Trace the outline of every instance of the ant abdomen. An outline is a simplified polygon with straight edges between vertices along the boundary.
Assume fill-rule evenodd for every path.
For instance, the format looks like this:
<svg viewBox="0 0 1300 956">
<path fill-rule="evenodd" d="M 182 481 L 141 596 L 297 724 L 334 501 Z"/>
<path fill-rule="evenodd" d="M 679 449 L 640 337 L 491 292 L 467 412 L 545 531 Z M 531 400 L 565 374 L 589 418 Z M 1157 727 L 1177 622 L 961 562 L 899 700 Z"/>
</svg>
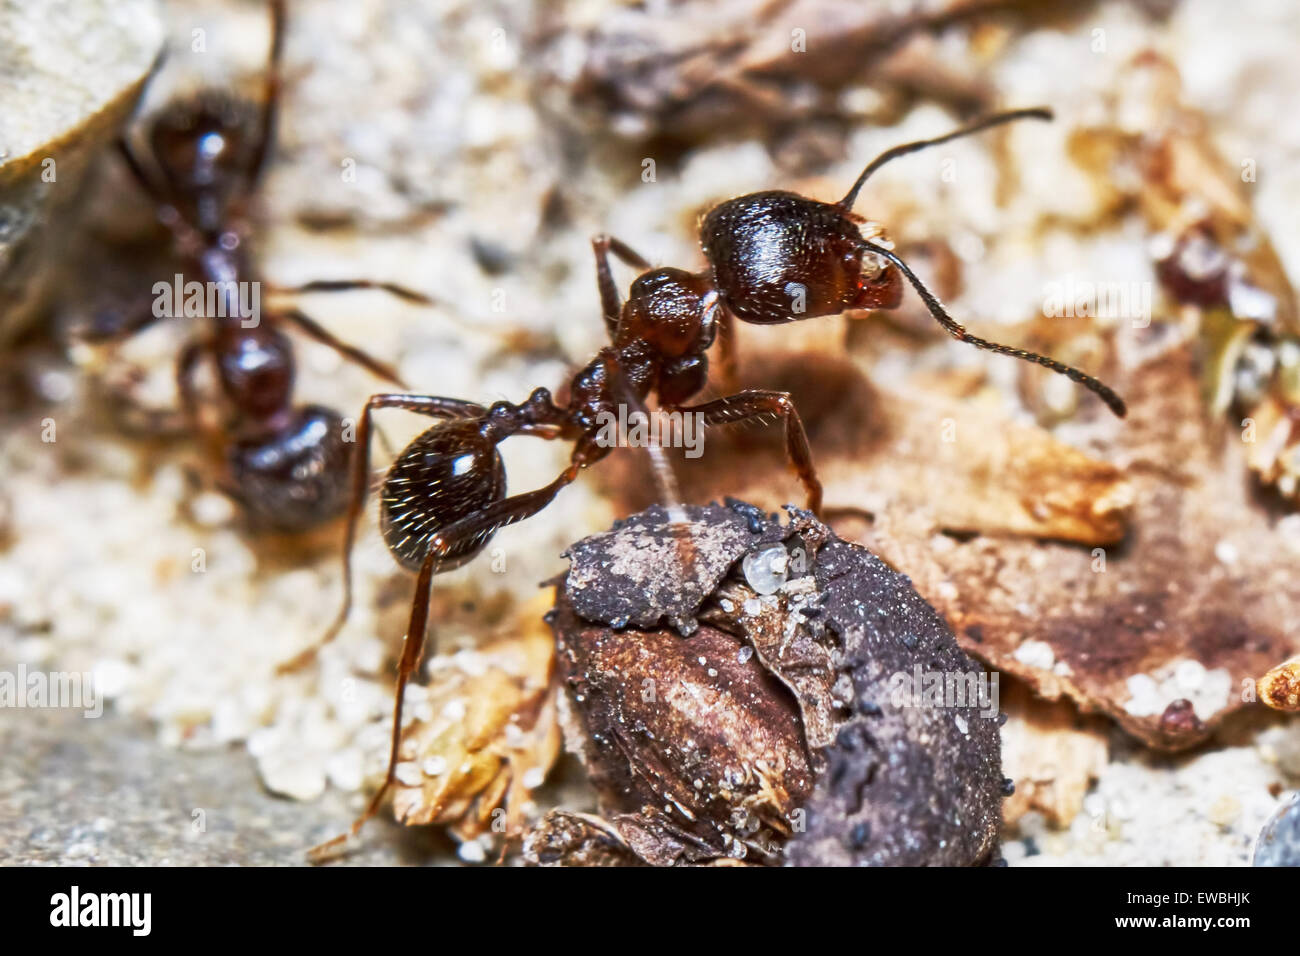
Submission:
<svg viewBox="0 0 1300 956">
<path fill-rule="evenodd" d="M 868 254 L 864 262 L 858 219 L 839 205 L 822 202 L 785 191 L 761 191 L 720 203 L 705 216 L 701 226 L 701 244 L 711 266 L 716 286 L 726 306 L 736 317 L 754 324 L 774 324 L 839 313 L 854 308 L 894 308 L 901 301 L 902 283 L 895 271 Z"/>
<path fill-rule="evenodd" d="M 459 519 L 479 511 L 506 496 L 505 468 L 495 443 L 483 434 L 481 420 L 450 420 L 434 426 L 414 439 L 389 468 L 382 486 L 380 526 L 387 545 L 399 563 L 411 570 L 418 570 L 427 555 L 432 537 Z M 439 567 L 444 570 L 460 566 L 478 553 L 491 536 L 491 531 L 484 535 L 451 544 Z"/>
<path fill-rule="evenodd" d="M 227 464 L 236 496 L 257 525 L 285 532 L 305 531 L 337 516 L 346 506 L 348 493 L 347 468 L 350 450 L 343 438 L 343 423 L 338 413 L 320 406 L 308 406 L 293 411 L 291 420 L 265 437 L 245 438 L 232 443 L 227 453 Z"/>
</svg>

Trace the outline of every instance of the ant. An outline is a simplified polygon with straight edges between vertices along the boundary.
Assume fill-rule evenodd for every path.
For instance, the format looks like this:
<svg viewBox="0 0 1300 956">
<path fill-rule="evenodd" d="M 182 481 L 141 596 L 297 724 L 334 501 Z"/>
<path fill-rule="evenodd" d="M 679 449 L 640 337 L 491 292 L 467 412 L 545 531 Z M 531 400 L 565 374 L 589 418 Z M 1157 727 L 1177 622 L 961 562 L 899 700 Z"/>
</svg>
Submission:
<svg viewBox="0 0 1300 956">
<path fill-rule="evenodd" d="M 348 450 L 341 417 L 328 407 L 292 404 L 295 366 L 292 344 L 282 328 L 287 323 L 383 379 L 404 387 L 393 368 L 340 340 L 299 309 L 275 309 L 259 317 L 237 291 L 252 273 L 245 245 L 249 232 L 248 208 L 264 176 L 271 151 L 280 94 L 280 64 L 286 16 L 284 0 L 270 0 L 271 31 L 262 102 L 258 106 L 209 89 L 170 104 L 150 123 L 146 138 L 151 163 L 144 163 L 125 135 L 117 146 L 132 176 L 157 205 L 157 217 L 170 231 L 187 273 L 200 276 L 222 297 L 205 333 L 185 344 L 176 362 L 176 380 L 185 420 L 198 423 L 200 402 L 193 379 L 203 359 L 213 362 L 226 406 L 227 422 L 214 437 L 223 454 L 227 477 L 224 488 L 259 526 L 287 532 L 305 531 L 342 515 L 346 504 Z M 431 304 L 429 297 L 394 284 L 367 280 L 320 280 L 293 287 L 265 285 L 273 293 L 304 293 L 376 288 L 413 302 Z M 143 313 L 97 340 L 120 338 L 144 329 L 159 316 Z"/>
<path fill-rule="evenodd" d="M 783 191 L 758 192 L 723 202 L 704 215 L 700 240 L 709 264 L 702 273 L 652 266 L 620 240 L 602 234 L 593 239 L 602 312 L 611 343 L 570 379 L 567 401 L 558 405 L 546 388 L 536 388 L 521 405 L 500 401 L 489 407 L 457 399 L 413 394 L 372 395 L 360 416 L 343 555 L 344 598 L 341 610 L 321 642 L 285 666 L 296 668 L 339 632 L 351 608 L 351 552 L 368 489 L 371 416 L 378 409 L 399 408 L 442 420 L 415 438 L 388 468 L 380 493 L 380 527 L 388 548 L 403 567 L 418 573 L 399 669 L 386 780 L 350 829 L 353 837 L 376 811 L 395 778 L 401 734 L 404 690 L 421 657 L 426 636 L 433 577 L 473 559 L 498 529 L 539 513 L 585 468 L 603 459 L 611 449 L 598 440 L 597 416 L 627 402 L 641 411 L 652 393 L 663 408 L 698 415 L 706 426 L 782 418 L 788 460 L 803 486 L 809 511 L 820 513 L 822 492 L 801 420 L 787 392 L 750 389 L 697 405 L 683 404 L 706 386 L 708 349 L 735 318 L 752 323 L 782 323 L 859 308 L 895 308 L 901 300 L 902 278 L 913 286 L 938 324 L 958 339 L 987 350 L 1037 363 L 1067 376 L 1097 394 L 1118 417 L 1125 414 L 1125 404 L 1109 387 L 1080 371 L 1050 358 L 969 335 L 891 249 L 862 235 L 851 207 L 868 176 L 894 158 L 1018 119 L 1051 119 L 1050 111 L 1039 108 L 999 113 L 940 137 L 893 147 L 868 164 L 844 198 L 832 205 Z M 569 464 L 557 478 L 541 488 L 507 497 L 504 467 L 497 446 L 515 434 L 574 443 Z M 622 303 L 610 269 L 610 253 L 642 272 Z M 346 833 L 312 850 L 316 857 L 347 839 Z"/>
</svg>

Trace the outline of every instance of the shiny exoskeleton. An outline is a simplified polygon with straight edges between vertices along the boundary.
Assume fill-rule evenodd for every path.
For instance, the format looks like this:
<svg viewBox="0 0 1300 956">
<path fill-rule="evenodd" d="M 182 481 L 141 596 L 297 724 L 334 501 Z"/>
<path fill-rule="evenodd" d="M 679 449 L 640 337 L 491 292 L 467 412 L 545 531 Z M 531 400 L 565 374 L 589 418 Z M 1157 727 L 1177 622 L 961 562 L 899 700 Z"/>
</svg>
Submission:
<svg viewBox="0 0 1300 956">
<path fill-rule="evenodd" d="M 257 106 L 211 90 L 168 105 L 151 123 L 145 135 L 147 163 L 125 137 L 119 148 L 134 177 L 157 204 L 159 220 L 169 228 L 187 279 L 213 285 L 220 297 L 215 313 L 198 317 L 203 331 L 183 348 L 176 365 L 177 385 L 187 420 L 199 423 L 201 399 L 193 377 L 205 358 L 213 363 L 221 393 L 223 422 L 214 436 L 225 466 L 222 487 L 240 503 L 255 528 L 293 532 L 304 531 L 342 515 L 347 505 L 349 456 L 342 417 L 330 408 L 294 405 L 295 364 L 292 343 L 282 328 L 289 324 L 384 379 L 401 384 L 393 369 L 339 340 L 299 309 L 280 307 L 258 315 L 240 289 L 257 284 L 246 250 L 250 230 L 249 207 L 264 173 L 271 150 L 279 92 L 279 65 L 285 18 L 283 0 L 271 2 L 271 38 L 263 99 Z M 260 283 L 261 288 L 280 293 L 334 291 L 363 288 L 382 289 L 409 300 L 428 303 L 427 297 L 391 284 L 361 280 L 323 280 L 289 288 Z M 151 310 L 112 332 L 113 338 L 137 331 L 161 317 Z"/>
<path fill-rule="evenodd" d="M 845 198 L 832 205 L 785 192 L 759 192 L 724 202 L 705 215 L 700 235 L 709 266 L 701 273 L 654 267 L 618 239 L 601 235 L 593 240 L 602 310 L 611 344 L 572 377 L 563 405 L 539 387 L 520 405 L 500 401 L 488 407 L 451 398 L 405 394 L 372 395 L 361 414 L 344 553 L 344 604 L 323 641 L 333 639 L 351 607 L 350 554 L 368 486 L 371 415 L 377 409 L 400 408 L 442 420 L 411 442 L 388 470 L 381 492 L 381 529 L 390 551 L 403 566 L 417 573 L 415 596 L 398 672 L 388 776 L 351 833 L 375 812 L 395 778 L 404 691 L 424 648 L 433 576 L 473 558 L 498 529 L 538 513 L 585 468 L 604 458 L 612 449 L 598 438 L 601 413 L 615 415 L 620 405 L 642 412 L 653 395 L 662 409 L 697 414 L 705 425 L 781 418 L 790 462 L 804 488 L 809 511 L 820 511 L 821 489 L 800 419 L 787 393 L 754 389 L 695 405 L 686 404 L 707 382 L 709 348 L 732 320 L 771 324 L 836 313 L 852 308 L 893 308 L 900 302 L 904 279 L 918 291 L 930 312 L 953 336 L 986 349 L 1033 361 L 1067 375 L 1099 395 L 1118 416 L 1124 413 L 1123 403 L 1109 388 L 1081 372 L 1044 357 L 969 336 L 890 249 L 863 236 L 851 207 L 867 176 L 892 158 L 1014 119 L 1051 117 L 1044 109 L 1000 114 L 945 136 L 892 148 L 868 165 Z M 569 466 L 542 488 L 508 497 L 498 444 L 516 434 L 573 442 Z M 641 271 L 623 304 L 611 273 L 610 253 Z M 291 670 L 311 658 L 314 647 L 285 666 Z M 316 848 L 319 853 L 339 844 L 345 836 Z"/>
</svg>

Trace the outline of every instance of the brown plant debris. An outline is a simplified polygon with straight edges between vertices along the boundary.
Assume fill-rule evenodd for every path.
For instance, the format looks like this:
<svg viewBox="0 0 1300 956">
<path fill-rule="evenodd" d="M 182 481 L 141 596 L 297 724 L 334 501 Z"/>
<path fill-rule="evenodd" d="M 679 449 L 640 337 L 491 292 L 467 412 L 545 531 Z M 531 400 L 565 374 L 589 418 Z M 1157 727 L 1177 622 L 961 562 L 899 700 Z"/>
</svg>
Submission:
<svg viewBox="0 0 1300 956">
<path fill-rule="evenodd" d="M 1251 195 L 1257 176 L 1253 159 L 1241 161 L 1216 149 L 1207 117 L 1183 97 L 1181 79 L 1173 64 L 1153 51 L 1145 51 L 1127 64 L 1131 83 L 1110 101 L 1110 124 L 1076 130 L 1070 140 L 1075 159 L 1090 172 L 1107 208 L 1137 207 L 1153 237 L 1150 243 L 1158 279 L 1186 325 L 1196 331 L 1202 352 L 1201 374 L 1206 405 L 1259 435 L 1251 444 L 1245 465 L 1292 503 L 1300 502 L 1300 429 L 1296 425 L 1296 409 L 1300 407 L 1300 378 L 1295 359 L 1300 337 L 1296 294 L 1267 232 L 1255 221 Z"/>
<path fill-rule="evenodd" d="M 541 619 L 547 601 L 543 595 L 522 609 L 508 631 L 476 650 L 435 658 L 420 716 L 403 732 L 399 781 L 393 796 L 395 818 L 407 824 L 444 824 L 464 843 L 493 832 L 512 839 L 523 834 L 531 791 L 540 786 L 557 757 L 561 743 L 555 715 L 551 679 L 553 648 L 551 638 Z"/>
<path fill-rule="evenodd" d="M 637 6 L 602 16 L 585 30 L 543 19 L 537 38 L 544 46 L 562 39 L 567 57 L 543 56 L 543 62 L 567 65 L 580 55 L 580 67 L 553 71 L 553 79 L 566 81 L 569 95 L 578 108 L 601 117 L 607 130 L 638 137 L 669 129 L 677 136 L 716 135 L 717 128 L 761 121 L 768 125 L 835 111 L 835 92 L 853 82 L 876 82 L 884 108 L 908 93 L 946 101 L 967 112 L 985 108 L 993 98 L 977 57 L 954 59 L 951 47 L 935 43 L 931 35 L 958 21 L 1019 5 L 1001 0 L 943 0 L 937 3 L 847 4 L 817 0 L 780 0 L 774 3 L 749 0 L 679 3 L 670 19 Z"/>
<path fill-rule="evenodd" d="M 1009 715 L 1002 732 L 1004 773 L 1014 782 L 1015 791 L 1003 804 L 1004 824 L 1014 825 L 1029 811 L 1038 811 L 1053 827 L 1066 828 L 1082 809 L 1084 797 L 1109 760 L 1106 724 L 1102 718 L 1081 716 L 1073 705 L 1064 700 L 1046 701 L 1036 698 L 1019 680 L 1000 682 L 1001 707 Z"/>
<path fill-rule="evenodd" d="M 1300 655 L 1278 665 L 1266 673 L 1257 683 L 1258 696 L 1261 701 L 1273 709 L 1285 711 L 1300 711 Z"/>
</svg>

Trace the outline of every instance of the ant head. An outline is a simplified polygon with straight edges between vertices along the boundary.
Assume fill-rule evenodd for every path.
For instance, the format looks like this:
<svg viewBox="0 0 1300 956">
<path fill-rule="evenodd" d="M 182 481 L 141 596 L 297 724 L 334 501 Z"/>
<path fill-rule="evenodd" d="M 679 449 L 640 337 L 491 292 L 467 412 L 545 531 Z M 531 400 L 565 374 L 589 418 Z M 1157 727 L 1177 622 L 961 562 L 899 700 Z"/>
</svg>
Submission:
<svg viewBox="0 0 1300 956">
<path fill-rule="evenodd" d="M 249 145 L 254 135 L 255 113 L 245 104 L 225 96 L 203 93 L 196 100 L 175 103 L 160 114 L 149 131 L 149 144 L 170 193 L 170 199 L 189 223 L 206 233 L 220 230 L 227 219 L 229 205 L 246 187 L 252 157 Z"/>
<path fill-rule="evenodd" d="M 234 442 L 228 451 L 227 466 L 234 484 L 235 495 L 256 526 L 292 533 L 306 531 L 342 514 L 347 504 L 349 447 L 342 438 L 342 421 L 335 412 L 317 405 L 296 410 L 286 427 L 273 433 L 270 438 L 262 437 Z"/>
<path fill-rule="evenodd" d="M 742 196 L 717 205 L 706 216 L 701 227 L 702 245 L 724 304 L 739 318 L 750 323 L 773 324 L 838 313 L 855 308 L 895 308 L 901 299 L 902 280 L 889 265 L 862 251 L 861 219 L 840 204 L 829 204 L 783 191 L 765 191 Z"/>
<path fill-rule="evenodd" d="M 674 268 L 664 267 L 643 273 L 632 284 L 615 339 L 616 346 L 635 340 L 647 341 L 663 358 L 674 359 L 708 349 L 716 333 L 718 296 L 709 277 Z"/>
<path fill-rule="evenodd" d="M 458 520 L 505 498 L 506 484 L 504 466 L 495 442 L 483 434 L 480 420 L 452 420 L 435 425 L 413 440 L 390 467 L 384 479 L 381 498 L 381 529 L 390 551 L 405 568 L 417 570 L 428 553 L 431 538 Z M 441 564 L 440 571 L 457 567 L 475 556 L 491 537 L 491 533 L 452 544 Z"/>
</svg>

